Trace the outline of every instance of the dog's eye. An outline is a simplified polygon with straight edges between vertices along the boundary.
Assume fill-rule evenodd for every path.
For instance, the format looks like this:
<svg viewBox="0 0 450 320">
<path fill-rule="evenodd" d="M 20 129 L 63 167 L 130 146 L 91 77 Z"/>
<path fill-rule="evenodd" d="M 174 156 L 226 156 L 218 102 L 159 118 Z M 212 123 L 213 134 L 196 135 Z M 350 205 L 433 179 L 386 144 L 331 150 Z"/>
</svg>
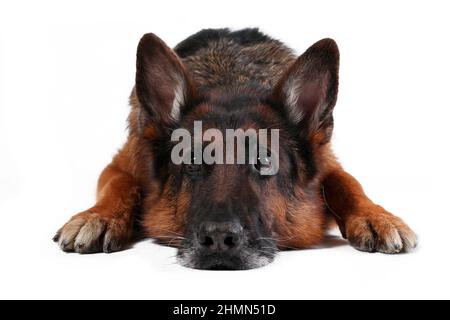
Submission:
<svg viewBox="0 0 450 320">
<path fill-rule="evenodd" d="M 185 172 L 190 175 L 197 175 L 201 172 L 202 168 L 203 167 L 199 164 L 195 164 L 196 157 L 195 159 L 195 157 L 192 153 L 191 158 L 191 163 L 189 164 L 185 164 L 184 169 Z"/>
<path fill-rule="evenodd" d="M 253 169 L 258 172 L 260 172 L 263 170 L 270 170 L 272 166 L 272 162 L 270 158 L 271 157 L 266 156 L 262 157 L 258 155 L 258 157 L 256 161 L 257 162 L 253 164 Z"/>
<path fill-rule="evenodd" d="M 185 170 L 187 173 L 194 174 L 201 171 L 201 165 L 191 164 L 187 164 L 189 165 L 185 165 Z"/>
</svg>

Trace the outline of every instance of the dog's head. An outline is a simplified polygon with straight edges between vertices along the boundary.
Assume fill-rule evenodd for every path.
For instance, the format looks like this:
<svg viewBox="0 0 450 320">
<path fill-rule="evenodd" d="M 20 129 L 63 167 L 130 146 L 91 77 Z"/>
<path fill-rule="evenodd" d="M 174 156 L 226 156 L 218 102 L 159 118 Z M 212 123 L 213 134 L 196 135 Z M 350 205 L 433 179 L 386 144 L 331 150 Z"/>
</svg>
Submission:
<svg viewBox="0 0 450 320">
<path fill-rule="evenodd" d="M 324 217 L 318 176 L 326 163 L 326 146 L 330 139 L 333 125 L 332 110 L 337 98 L 339 53 L 334 40 L 325 39 L 314 44 L 289 67 L 270 92 L 262 93 L 245 89 L 230 91 L 204 90 L 196 85 L 187 68 L 172 50 L 155 35 L 149 34 L 143 37 L 138 46 L 136 84 L 132 99 L 133 111 L 129 121 L 140 145 L 136 155 L 142 178 L 148 186 L 144 207 L 147 211 L 144 224 L 150 236 L 179 248 L 178 258 L 183 265 L 203 269 L 248 269 L 262 266 L 272 261 L 279 248 L 300 248 L 318 243 L 323 234 Z"/>
</svg>

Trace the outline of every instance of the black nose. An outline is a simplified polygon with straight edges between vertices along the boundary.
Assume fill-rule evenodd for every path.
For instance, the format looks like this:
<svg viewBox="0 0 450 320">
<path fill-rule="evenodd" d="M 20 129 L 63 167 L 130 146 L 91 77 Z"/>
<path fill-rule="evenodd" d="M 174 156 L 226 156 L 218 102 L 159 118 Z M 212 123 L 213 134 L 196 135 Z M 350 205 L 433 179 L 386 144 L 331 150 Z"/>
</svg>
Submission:
<svg viewBox="0 0 450 320">
<path fill-rule="evenodd" d="M 201 225 L 197 234 L 198 242 L 202 249 L 208 251 L 212 253 L 223 252 L 228 252 L 239 249 L 241 247 L 243 240 L 243 230 L 242 226 L 238 223 L 232 222 L 206 222 Z"/>
</svg>

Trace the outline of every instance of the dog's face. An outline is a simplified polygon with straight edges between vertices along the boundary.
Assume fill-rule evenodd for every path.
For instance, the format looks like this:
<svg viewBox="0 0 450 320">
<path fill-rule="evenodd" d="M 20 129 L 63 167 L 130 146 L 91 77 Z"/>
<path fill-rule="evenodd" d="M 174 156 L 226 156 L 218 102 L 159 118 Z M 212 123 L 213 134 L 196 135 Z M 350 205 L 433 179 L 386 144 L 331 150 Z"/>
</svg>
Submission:
<svg viewBox="0 0 450 320">
<path fill-rule="evenodd" d="M 131 118 L 131 125 L 148 143 L 148 152 L 142 152 L 140 163 L 152 177 L 145 205 L 149 213 L 143 224 L 151 236 L 179 248 L 178 257 L 181 264 L 197 269 L 250 269 L 270 264 L 279 248 L 307 246 L 316 243 L 321 239 L 324 220 L 318 180 L 324 155 L 323 148 L 329 141 L 332 129 L 332 111 L 337 94 L 338 52 L 333 40 L 322 40 L 306 51 L 286 72 L 271 92 L 259 92 L 242 89 L 239 94 L 215 90 L 207 91 L 197 87 L 187 69 L 173 51 L 154 35 L 143 37 L 138 47 L 137 64 L 135 113 Z M 213 161 L 202 158 L 207 155 L 213 156 Z M 236 136 L 229 135 L 230 130 L 235 130 Z M 254 132 L 254 141 L 247 135 Z M 173 156 L 180 156 L 181 162 Z"/>
<path fill-rule="evenodd" d="M 272 148 L 270 143 L 264 144 L 261 154 L 257 150 L 253 153 L 248 139 L 242 145 L 235 140 L 233 159 L 228 164 L 218 160 L 212 163 L 195 164 L 195 160 L 179 165 L 171 164 L 169 174 L 180 187 L 179 192 L 185 194 L 190 199 L 186 214 L 185 239 L 179 252 L 179 261 L 187 266 L 205 269 L 247 269 L 265 265 L 272 260 L 277 250 L 274 227 L 275 215 L 271 206 L 272 198 L 293 192 L 295 183 L 292 178 L 297 175 L 297 155 L 291 155 L 289 149 L 294 148 L 296 140 L 289 136 L 288 132 L 282 131 L 279 138 L 282 142 L 282 147 Z M 217 130 L 218 135 L 226 139 L 226 131 L 232 129 L 240 129 L 247 133 L 258 133 L 267 128 L 278 129 L 282 127 L 283 119 L 273 108 L 250 97 L 231 98 L 221 97 L 198 104 L 180 120 L 179 128 L 187 129 L 194 137 L 194 123 L 201 123 L 204 133 L 210 129 Z M 226 144 L 221 138 L 219 151 L 223 153 L 223 161 L 227 158 Z M 205 154 L 207 146 L 218 146 L 203 141 L 200 154 Z M 244 156 L 242 161 L 238 164 L 237 157 L 239 151 Z M 275 131 L 269 131 L 268 143 L 273 140 L 270 133 Z M 195 152 L 189 150 L 191 157 L 195 159 Z M 308 170 L 314 170 L 308 166 L 304 167 Z M 311 147 L 305 143 L 305 149 Z"/>
</svg>

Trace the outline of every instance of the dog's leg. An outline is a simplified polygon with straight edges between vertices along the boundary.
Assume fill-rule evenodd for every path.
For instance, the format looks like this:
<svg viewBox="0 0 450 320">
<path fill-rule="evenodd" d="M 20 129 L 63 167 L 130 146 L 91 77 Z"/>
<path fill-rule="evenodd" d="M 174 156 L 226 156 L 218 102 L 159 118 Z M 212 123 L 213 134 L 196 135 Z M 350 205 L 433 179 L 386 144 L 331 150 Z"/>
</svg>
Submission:
<svg viewBox="0 0 450 320">
<path fill-rule="evenodd" d="M 133 212 L 139 199 L 139 188 L 132 176 L 127 170 L 128 156 L 126 149 L 121 151 L 107 167 L 103 171 L 99 178 L 97 190 L 97 202 L 93 207 L 72 217 L 57 233 L 53 240 L 58 243 L 62 250 L 70 252 L 86 253 L 103 252 L 107 253 L 120 250 L 129 244 L 133 234 Z"/>
<path fill-rule="evenodd" d="M 416 246 L 416 236 L 412 230 L 399 218 L 393 215 L 380 206 L 375 204 L 367 197 L 358 181 L 352 176 L 340 168 L 334 170 L 326 176 L 323 182 L 323 187 L 324 199 L 329 211 L 335 218 L 341 230 L 343 237 L 348 239 L 352 246 L 361 251 L 391 253 L 396 253 L 410 250 Z"/>
</svg>

